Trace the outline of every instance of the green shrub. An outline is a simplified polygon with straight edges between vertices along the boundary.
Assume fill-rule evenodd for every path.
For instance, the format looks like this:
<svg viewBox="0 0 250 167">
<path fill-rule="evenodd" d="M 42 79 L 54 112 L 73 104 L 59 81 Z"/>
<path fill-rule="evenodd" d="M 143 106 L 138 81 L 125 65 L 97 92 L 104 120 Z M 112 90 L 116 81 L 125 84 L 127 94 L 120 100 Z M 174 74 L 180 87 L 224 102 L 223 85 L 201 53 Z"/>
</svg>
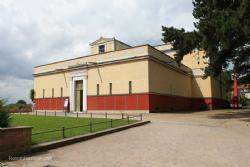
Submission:
<svg viewBox="0 0 250 167">
<path fill-rule="evenodd" d="M 242 105 L 243 106 L 249 106 L 250 104 L 250 99 L 249 99 L 242 95 L 240 98 Z"/>
<path fill-rule="evenodd" d="M 204 110 L 208 110 L 208 106 L 205 104 L 200 104 L 199 110 L 203 111 Z"/>
<path fill-rule="evenodd" d="M 0 127 L 8 127 L 10 122 L 10 115 L 6 110 L 5 112 L 6 107 L 5 109 L 6 105 L 6 100 L 2 99 L 0 99 Z"/>
<path fill-rule="evenodd" d="M 1 99 L 0 97 L 0 109 L 4 108 L 6 105 L 6 100 L 5 99 Z"/>
<path fill-rule="evenodd" d="M 7 112 L 0 109 L 0 127 L 8 127 L 10 122 L 10 114 Z"/>
</svg>

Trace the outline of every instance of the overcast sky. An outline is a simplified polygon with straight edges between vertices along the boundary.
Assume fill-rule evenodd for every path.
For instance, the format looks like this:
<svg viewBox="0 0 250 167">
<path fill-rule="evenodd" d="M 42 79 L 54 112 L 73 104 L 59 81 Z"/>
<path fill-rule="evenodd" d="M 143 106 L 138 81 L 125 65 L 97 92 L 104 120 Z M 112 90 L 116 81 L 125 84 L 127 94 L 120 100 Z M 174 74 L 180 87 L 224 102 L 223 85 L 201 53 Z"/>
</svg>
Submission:
<svg viewBox="0 0 250 167">
<path fill-rule="evenodd" d="M 85 55 L 90 52 L 89 43 L 97 39 L 101 36 L 106 37 L 114 37 L 130 45 L 138 45 L 148 43 L 152 45 L 161 44 L 161 25 L 169 26 L 182 27 L 188 30 L 194 30 L 193 24 L 194 20 L 192 13 L 193 6 L 191 0 L 99 0 L 0 0 L 0 93 L 0 97 L 6 98 L 11 102 L 15 102 L 19 99 L 29 100 L 29 91 L 33 86 L 32 70 L 34 66 L 59 60 Z"/>
</svg>

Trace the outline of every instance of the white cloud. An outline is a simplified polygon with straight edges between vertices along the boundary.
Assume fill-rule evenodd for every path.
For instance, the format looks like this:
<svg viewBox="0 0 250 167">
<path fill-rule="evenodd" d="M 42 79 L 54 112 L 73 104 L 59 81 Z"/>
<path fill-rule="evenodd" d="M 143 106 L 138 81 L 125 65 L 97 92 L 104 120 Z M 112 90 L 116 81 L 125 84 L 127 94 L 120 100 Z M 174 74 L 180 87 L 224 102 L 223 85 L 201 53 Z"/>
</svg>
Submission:
<svg viewBox="0 0 250 167">
<path fill-rule="evenodd" d="M 32 76 L 33 66 L 58 60 L 84 55 L 89 53 L 89 49 L 88 44 L 101 36 L 108 37 L 115 37 L 120 40 L 132 45 L 138 45 L 146 43 L 153 44 L 157 44 L 161 43 L 161 25 L 183 27 L 190 30 L 194 29 L 193 24 L 194 19 L 192 15 L 192 1 L 174 0 L 112 0 L 108 1 L 100 0 L 24 0 L 0 0 L 0 37 L 1 41 L 0 48 L 0 78 L 3 78 L 2 83 L 6 84 L 16 79 L 20 85 L 14 85 L 13 88 L 21 90 L 12 91 L 12 89 L 8 89 L 9 92 L 5 91 L 0 91 L 0 96 L 8 97 L 15 101 L 18 98 L 26 98 L 27 90 L 24 83 L 32 80 Z"/>
<path fill-rule="evenodd" d="M 32 87 L 33 87 L 33 83 L 32 80 L 23 79 L 19 79 L 14 77 L 4 77 L 6 78 L 1 78 L 0 83 L 0 89 L 1 91 L 0 98 L 5 98 L 10 102 L 15 102 L 19 99 L 24 99 L 28 102 L 30 103 L 31 101 L 29 98 L 29 92 Z"/>
</svg>

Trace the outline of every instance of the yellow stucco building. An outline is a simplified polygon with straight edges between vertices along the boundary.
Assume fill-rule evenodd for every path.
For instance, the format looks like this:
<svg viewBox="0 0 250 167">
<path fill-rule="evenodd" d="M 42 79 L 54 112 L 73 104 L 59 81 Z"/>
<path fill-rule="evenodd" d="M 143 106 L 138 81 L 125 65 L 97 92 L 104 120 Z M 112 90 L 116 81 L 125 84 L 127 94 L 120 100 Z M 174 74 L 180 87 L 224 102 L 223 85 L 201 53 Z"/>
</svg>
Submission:
<svg viewBox="0 0 250 167">
<path fill-rule="evenodd" d="M 206 65 L 206 60 L 203 58 L 204 52 L 195 52 L 185 56 L 180 66 L 174 61 L 173 57 L 174 53 L 171 49 L 171 45 L 165 44 L 164 45 L 152 46 L 147 44 L 133 47 L 114 38 L 102 38 L 101 38 L 90 44 L 91 50 L 91 54 L 89 55 L 71 59 L 38 66 L 34 68 L 35 110 L 64 110 L 66 107 L 69 111 L 86 112 L 144 112 L 178 110 L 195 109 L 199 109 L 206 106 L 210 108 L 220 107 L 225 104 L 224 89 L 223 84 L 220 78 L 211 78 L 201 79 L 204 74 L 203 70 Z"/>
</svg>

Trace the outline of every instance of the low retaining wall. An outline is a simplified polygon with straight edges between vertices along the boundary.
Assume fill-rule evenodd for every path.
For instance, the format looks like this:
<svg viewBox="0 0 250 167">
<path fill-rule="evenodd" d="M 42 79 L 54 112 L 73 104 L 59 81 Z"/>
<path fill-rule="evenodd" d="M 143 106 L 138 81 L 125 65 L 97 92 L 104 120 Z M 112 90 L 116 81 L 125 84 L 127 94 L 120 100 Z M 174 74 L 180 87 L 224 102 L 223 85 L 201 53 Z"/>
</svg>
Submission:
<svg viewBox="0 0 250 167">
<path fill-rule="evenodd" d="M 16 156 L 26 154 L 30 152 L 32 141 L 31 137 L 32 135 L 32 127 L 27 127 L 21 126 L 23 127 L 14 127 L 4 128 L 0 128 L 0 159 L 6 159 L 10 156 Z"/>
</svg>

